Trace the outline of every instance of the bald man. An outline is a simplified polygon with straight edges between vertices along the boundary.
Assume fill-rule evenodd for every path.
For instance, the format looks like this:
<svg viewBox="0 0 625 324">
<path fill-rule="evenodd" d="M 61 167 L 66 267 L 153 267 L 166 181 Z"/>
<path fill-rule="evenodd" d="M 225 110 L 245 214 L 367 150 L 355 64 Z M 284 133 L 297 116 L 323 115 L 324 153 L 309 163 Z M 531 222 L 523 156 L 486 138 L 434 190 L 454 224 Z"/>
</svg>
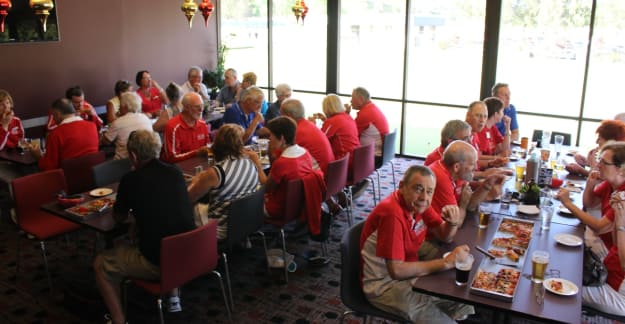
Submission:
<svg viewBox="0 0 625 324">
<path fill-rule="evenodd" d="M 169 163 L 173 163 L 185 160 L 199 154 L 204 156 L 208 151 L 207 146 L 210 142 L 209 131 L 205 123 L 202 119 L 203 101 L 200 95 L 194 92 L 191 92 L 184 95 L 182 101 L 183 108 L 180 114 L 170 119 L 167 123 L 164 129 L 164 140 L 165 146 L 161 154 L 161 159 Z"/>
</svg>

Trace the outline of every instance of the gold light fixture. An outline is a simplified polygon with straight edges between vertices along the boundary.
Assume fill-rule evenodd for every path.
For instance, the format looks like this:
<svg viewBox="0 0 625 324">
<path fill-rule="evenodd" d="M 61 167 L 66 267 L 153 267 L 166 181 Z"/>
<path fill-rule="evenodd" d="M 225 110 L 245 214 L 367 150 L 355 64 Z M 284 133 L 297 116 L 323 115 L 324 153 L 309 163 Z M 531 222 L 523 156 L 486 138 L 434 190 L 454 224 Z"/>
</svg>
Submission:
<svg viewBox="0 0 625 324">
<path fill-rule="evenodd" d="M 187 19 L 189 24 L 189 28 L 192 28 L 192 19 L 197 11 L 198 9 L 198 5 L 192 0 L 184 0 L 184 2 L 182 5 L 181 9 L 184 13 Z"/>
<path fill-rule="evenodd" d="M 12 4 L 10 0 L 0 0 L 0 33 L 4 33 L 5 27 L 5 20 L 8 13 L 12 7 Z"/>
<path fill-rule="evenodd" d="M 30 7 L 34 12 L 39 19 L 41 23 L 44 34 L 46 30 L 47 19 L 50 13 L 49 11 L 53 9 L 54 5 L 52 0 L 30 0 L 29 3 Z"/>
<path fill-rule="evenodd" d="M 292 5 L 292 10 L 295 16 L 298 23 L 299 23 L 300 16 L 302 20 L 302 24 L 304 24 L 304 20 L 306 15 L 308 11 L 308 7 L 306 5 L 304 0 L 296 0 L 293 6 Z"/>
<path fill-rule="evenodd" d="M 202 13 L 205 22 L 205 26 L 208 27 L 208 22 L 211 14 L 214 8 L 214 7 L 210 0 L 202 0 L 202 1 L 199 5 L 199 9 Z"/>
</svg>

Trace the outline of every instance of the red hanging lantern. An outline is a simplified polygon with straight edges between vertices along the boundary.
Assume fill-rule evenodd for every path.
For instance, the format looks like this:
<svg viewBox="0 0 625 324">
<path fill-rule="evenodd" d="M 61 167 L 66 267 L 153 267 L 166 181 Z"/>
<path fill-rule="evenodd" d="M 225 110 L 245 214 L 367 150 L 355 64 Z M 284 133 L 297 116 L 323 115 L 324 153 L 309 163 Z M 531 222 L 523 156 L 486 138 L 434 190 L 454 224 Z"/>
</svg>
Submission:
<svg viewBox="0 0 625 324">
<path fill-rule="evenodd" d="M 5 20 L 8 13 L 12 7 L 12 4 L 10 0 L 0 0 L 0 33 L 4 33 L 5 28 Z"/>
<path fill-rule="evenodd" d="M 304 9 L 304 10 L 301 15 L 302 23 L 303 24 L 304 24 L 304 20 L 308 12 L 309 7 L 305 4 L 304 0 L 301 0 L 301 4 Z"/>
<path fill-rule="evenodd" d="M 199 5 L 199 10 L 201 11 L 204 18 L 206 27 L 208 27 L 208 21 L 212 12 L 214 8 L 214 7 L 210 0 L 202 0 L 202 1 Z"/>
</svg>

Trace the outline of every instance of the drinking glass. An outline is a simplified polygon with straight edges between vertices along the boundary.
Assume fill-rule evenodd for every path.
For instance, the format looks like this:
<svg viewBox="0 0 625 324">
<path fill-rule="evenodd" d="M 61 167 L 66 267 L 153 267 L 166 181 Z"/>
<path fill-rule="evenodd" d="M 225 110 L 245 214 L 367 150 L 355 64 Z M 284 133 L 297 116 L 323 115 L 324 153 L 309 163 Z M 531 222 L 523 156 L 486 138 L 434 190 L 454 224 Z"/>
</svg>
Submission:
<svg viewBox="0 0 625 324">
<path fill-rule="evenodd" d="M 549 161 L 550 153 L 551 153 L 549 149 L 541 149 L 541 160 L 546 163 L 547 162 Z"/>
<path fill-rule="evenodd" d="M 554 210 L 554 209 L 553 205 L 545 204 L 540 207 L 541 221 L 541 229 L 544 230 L 549 230 Z"/>
<path fill-rule="evenodd" d="M 526 165 L 524 161 L 518 161 L 516 165 L 516 178 L 517 182 L 523 181 L 524 177 L 524 174 L 526 169 Z"/>
<path fill-rule="evenodd" d="M 259 139 L 257 140 L 259 152 L 259 158 L 263 159 L 267 154 L 268 148 L 268 144 L 269 140 L 267 139 Z"/>
<path fill-rule="evenodd" d="M 557 154 L 560 154 L 561 152 L 561 148 L 564 140 L 564 136 L 562 135 L 556 135 L 554 136 L 555 150 Z"/>
<path fill-rule="evenodd" d="M 543 131 L 542 137 L 541 140 L 541 147 L 544 148 L 548 149 L 550 147 L 551 135 L 551 131 Z"/>
<path fill-rule="evenodd" d="M 549 253 L 546 251 L 537 250 L 532 253 L 532 275 L 531 277 L 532 281 L 539 283 L 543 281 L 545 276 L 546 269 L 548 265 L 549 261 Z"/>
<path fill-rule="evenodd" d="M 456 285 L 460 286 L 464 286 L 468 284 L 469 276 L 472 266 L 474 259 L 473 255 L 468 254 L 464 257 L 457 255 L 455 261 L 456 277 L 455 281 Z"/>
<path fill-rule="evenodd" d="M 484 229 L 488 227 L 489 220 L 492 212 L 493 207 L 490 203 L 482 202 L 479 207 L 479 211 L 477 219 L 478 223 L 478 226 L 480 229 Z"/>
</svg>

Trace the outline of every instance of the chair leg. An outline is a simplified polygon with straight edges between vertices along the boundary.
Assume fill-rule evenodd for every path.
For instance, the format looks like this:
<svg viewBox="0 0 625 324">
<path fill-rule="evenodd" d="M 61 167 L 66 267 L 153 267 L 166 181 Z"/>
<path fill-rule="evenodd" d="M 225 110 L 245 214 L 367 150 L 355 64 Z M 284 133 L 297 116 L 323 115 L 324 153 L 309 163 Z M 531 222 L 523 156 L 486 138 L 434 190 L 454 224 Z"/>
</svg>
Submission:
<svg viewBox="0 0 625 324">
<path fill-rule="evenodd" d="M 378 169 L 375 170 L 377 176 L 378 190 L 378 195 L 380 201 L 382 196 L 381 191 L 380 174 L 380 173 Z"/>
<path fill-rule="evenodd" d="M 159 315 L 160 323 L 163 324 L 164 324 L 164 319 L 162 307 L 162 298 L 159 296 L 157 300 L 157 306 L 159 311 Z"/>
<path fill-rule="evenodd" d="M 265 233 L 261 231 L 257 231 L 256 233 L 260 235 L 262 238 L 263 246 L 265 254 L 265 261 L 267 258 L 267 245 L 266 240 Z M 269 274 L 270 272 L 270 270 L 269 263 L 267 263 L 267 270 Z"/>
<path fill-rule="evenodd" d="M 21 254 L 21 237 L 22 233 L 18 233 L 17 237 L 16 248 L 16 265 L 15 280 L 17 284 L 17 278 L 19 273 Z"/>
<path fill-rule="evenodd" d="M 229 272 L 228 261 L 226 253 L 222 253 L 222 256 L 224 261 L 224 265 L 226 280 L 226 284 L 230 298 L 230 304 L 233 311 L 234 311 L 234 305 L 231 287 L 231 284 Z"/>
<path fill-rule="evenodd" d="M 220 286 L 226 309 L 229 321 L 232 322 L 232 315 L 231 310 L 229 306 L 222 278 L 221 274 L 218 271 L 214 270 L 211 272 L 216 275 L 218 279 Z"/>
<path fill-rule="evenodd" d="M 347 198 L 349 202 L 348 211 L 348 215 L 347 219 L 348 223 L 348 226 L 351 227 L 353 222 L 353 197 L 352 186 L 348 186 L 346 192 Z"/>
<path fill-rule="evenodd" d="M 281 239 L 282 243 L 283 259 L 283 266 L 285 278 L 285 283 L 288 284 L 288 267 L 286 253 L 286 246 L 284 229 L 282 227 L 280 230 Z"/>
<path fill-rule="evenodd" d="M 393 182 L 393 187 L 395 191 L 396 189 L 396 184 L 395 175 L 394 164 L 391 159 L 390 163 L 391 165 L 391 166 Z"/>
<path fill-rule="evenodd" d="M 40 245 L 44 262 L 45 269 L 47 277 L 50 290 L 51 293 L 52 291 L 52 285 L 51 276 L 49 270 L 47 258 L 46 254 L 45 243 L 44 241 L 40 241 Z"/>
</svg>

